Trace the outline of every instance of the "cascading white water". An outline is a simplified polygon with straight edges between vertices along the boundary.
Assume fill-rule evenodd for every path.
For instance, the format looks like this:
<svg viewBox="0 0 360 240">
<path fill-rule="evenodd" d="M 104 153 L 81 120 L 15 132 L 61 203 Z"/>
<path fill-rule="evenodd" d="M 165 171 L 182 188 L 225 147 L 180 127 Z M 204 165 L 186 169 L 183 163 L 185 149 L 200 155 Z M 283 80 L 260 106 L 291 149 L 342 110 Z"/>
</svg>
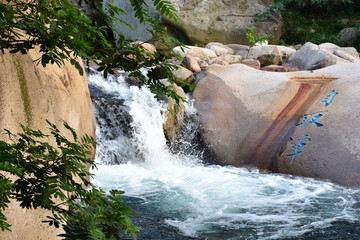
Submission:
<svg viewBox="0 0 360 240">
<path fill-rule="evenodd" d="M 333 238 L 359 239 L 359 231 L 349 236 L 335 230 L 344 224 L 351 227 L 359 225 L 360 212 L 358 191 L 343 188 L 331 183 L 296 177 L 272 174 L 262 174 L 255 170 L 204 164 L 196 155 L 182 152 L 175 154 L 167 147 L 162 128 L 164 106 L 156 100 L 147 88 L 129 87 L 122 77 L 105 80 L 99 75 L 91 75 L 88 80 L 91 87 L 95 87 L 107 96 L 107 100 L 93 99 L 94 103 L 112 104 L 115 109 L 114 100 L 122 101 L 119 107 L 128 111 L 130 122 L 122 130 L 117 129 L 114 123 L 126 113 L 118 110 L 106 112 L 106 117 L 101 112 L 102 104 L 94 104 L 97 117 L 97 138 L 98 143 L 96 159 L 99 168 L 95 172 L 94 184 L 106 190 L 115 189 L 125 190 L 127 196 L 140 199 L 139 208 L 146 206 L 159 212 L 163 222 L 179 229 L 183 237 L 190 236 L 199 239 L 328 239 L 329 235 L 326 231 L 333 232 Z M 176 239 L 156 236 L 151 239 Z M 324 232 L 326 238 L 315 238 Z M 113 133 L 113 131 L 126 132 L 123 134 Z M 133 206 L 137 212 L 137 206 Z"/>
</svg>

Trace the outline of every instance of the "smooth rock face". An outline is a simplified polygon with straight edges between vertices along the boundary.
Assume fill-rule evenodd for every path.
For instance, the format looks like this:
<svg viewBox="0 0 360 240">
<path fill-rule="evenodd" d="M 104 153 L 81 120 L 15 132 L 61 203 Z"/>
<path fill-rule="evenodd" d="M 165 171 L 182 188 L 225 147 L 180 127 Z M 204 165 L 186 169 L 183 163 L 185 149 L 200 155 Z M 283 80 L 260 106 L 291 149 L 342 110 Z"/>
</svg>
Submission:
<svg viewBox="0 0 360 240">
<path fill-rule="evenodd" d="M 262 45 L 260 46 L 254 46 L 250 48 L 248 53 L 247 58 L 252 59 L 257 59 L 262 55 L 268 54 L 272 54 L 281 55 L 281 53 L 277 47 L 278 46 L 272 45 Z"/>
<path fill-rule="evenodd" d="M 80 76 L 77 69 L 67 62 L 61 69 L 55 64 L 43 68 L 41 64 L 37 65 L 33 61 L 41 56 L 36 50 L 31 50 L 28 55 L 16 54 L 9 54 L 6 50 L 4 55 L 0 53 L 0 128 L 3 133 L 4 127 L 15 133 L 21 132 L 20 124 L 26 125 L 34 129 L 38 129 L 47 134 L 49 133 L 47 126 L 46 119 L 57 125 L 64 135 L 72 140 L 71 134 L 61 125 L 63 120 L 75 129 L 80 137 L 87 134 L 95 138 L 95 120 L 86 77 L 86 75 Z M 17 203 L 11 202 L 8 209 L 4 214 L 7 216 L 13 232 L 1 232 L 0 239 L 4 240 L 13 239 L 57 239 L 56 235 L 62 233 L 62 228 L 49 227 L 48 224 L 41 223 L 49 213 L 42 210 L 28 210 L 20 208 Z M 4 135 L 1 135 L 2 140 L 6 140 Z"/>
<path fill-rule="evenodd" d="M 222 57 L 219 57 L 212 59 L 209 61 L 209 65 L 215 64 L 222 65 L 229 65 L 229 62 L 225 61 Z"/>
<path fill-rule="evenodd" d="M 236 53 L 237 56 L 241 56 L 243 58 L 241 59 L 246 59 L 249 52 L 249 50 L 248 49 L 244 49 L 239 51 Z"/>
<path fill-rule="evenodd" d="M 246 45 L 236 44 L 226 44 L 226 46 L 230 47 L 234 52 L 235 54 L 240 51 L 243 50 L 248 50 L 249 48 L 250 47 Z"/>
<path fill-rule="evenodd" d="M 201 69 L 196 59 L 196 58 L 191 55 L 186 55 L 183 61 L 183 62 L 187 69 L 188 69 L 193 72 L 201 72 Z"/>
<path fill-rule="evenodd" d="M 192 83 L 193 79 L 194 79 L 193 72 L 183 67 L 179 66 L 178 69 L 174 70 L 173 71 L 174 76 L 180 79 L 185 82 L 190 83 Z M 181 85 L 181 83 L 176 83 L 179 85 Z"/>
<path fill-rule="evenodd" d="M 244 44 L 248 43 L 245 35 L 247 27 L 256 25 L 261 35 L 267 35 L 270 41 L 276 41 L 280 38 L 282 30 L 282 23 L 280 17 L 275 20 L 270 20 L 266 22 L 254 23 L 253 16 L 258 13 L 264 12 L 270 5 L 274 3 L 272 0 L 187 0 L 172 0 L 170 1 L 178 11 L 179 22 L 170 24 L 182 30 L 187 36 L 191 40 L 192 44 L 204 45 L 210 42 L 220 42 L 224 44 L 232 43 Z"/>
<path fill-rule="evenodd" d="M 291 72 L 298 71 L 298 69 L 297 68 L 293 68 L 285 66 L 273 65 L 270 65 L 263 67 L 260 69 L 264 71 L 277 72 Z"/>
<path fill-rule="evenodd" d="M 186 55 L 191 55 L 191 56 L 199 58 L 201 60 L 206 61 L 210 60 L 210 58 L 203 49 L 197 48 L 191 48 L 193 49 L 189 49 L 186 53 Z"/>
<path fill-rule="evenodd" d="M 243 59 L 240 55 L 221 55 L 222 60 L 223 59 L 230 64 L 241 63 Z"/>
<path fill-rule="evenodd" d="M 212 50 L 216 53 L 217 56 L 220 56 L 225 54 L 229 54 L 233 55 L 234 54 L 234 50 L 231 48 L 221 43 L 213 42 L 214 43 L 209 43 L 204 47 L 207 48 L 208 48 Z"/>
<path fill-rule="evenodd" d="M 355 48 L 342 48 L 330 43 L 326 43 L 318 45 L 308 42 L 299 50 L 291 55 L 289 59 L 289 63 L 293 66 L 298 68 L 301 70 L 313 70 L 323 68 L 332 65 L 342 63 L 356 63 L 360 62 L 359 56 Z"/>
<path fill-rule="evenodd" d="M 211 46 L 209 49 L 213 50 L 216 54 L 218 56 L 220 56 L 226 54 L 231 54 L 229 51 L 229 50 L 219 46 Z"/>
<path fill-rule="evenodd" d="M 192 96 L 195 100 L 195 107 L 198 113 L 204 139 L 211 147 L 221 164 L 230 164 L 236 166 L 256 167 L 276 172 L 331 180 L 336 183 L 346 186 L 360 188 L 360 139 L 358 135 L 360 129 L 359 112 L 356 107 L 360 105 L 360 63 L 354 64 L 339 64 L 311 72 L 296 72 L 282 73 L 259 71 L 241 64 L 236 64 L 224 66 L 216 65 L 209 66 L 205 71 L 197 75 L 197 87 Z M 291 166 L 290 164 L 297 150 L 295 157 Z M 308 122 L 304 121 L 304 117 L 308 117 Z M 299 148 L 304 143 L 303 147 Z"/>
<path fill-rule="evenodd" d="M 278 45 L 276 46 L 277 48 L 280 52 L 280 53 L 284 55 L 284 54 L 289 55 L 293 54 L 297 50 L 292 47 L 290 47 Z"/>
<path fill-rule="evenodd" d="M 259 70 L 261 65 L 260 62 L 260 61 L 253 59 L 244 59 L 242 62 L 242 64 L 246 65 L 255 69 L 258 69 Z"/>
<path fill-rule="evenodd" d="M 173 49 L 173 50 L 175 53 L 182 57 L 184 57 L 187 55 L 191 55 L 197 57 L 198 57 L 203 60 L 208 61 L 209 59 L 217 57 L 217 56 L 212 50 L 205 48 L 203 48 L 191 46 L 182 47 L 178 46 Z"/>
</svg>

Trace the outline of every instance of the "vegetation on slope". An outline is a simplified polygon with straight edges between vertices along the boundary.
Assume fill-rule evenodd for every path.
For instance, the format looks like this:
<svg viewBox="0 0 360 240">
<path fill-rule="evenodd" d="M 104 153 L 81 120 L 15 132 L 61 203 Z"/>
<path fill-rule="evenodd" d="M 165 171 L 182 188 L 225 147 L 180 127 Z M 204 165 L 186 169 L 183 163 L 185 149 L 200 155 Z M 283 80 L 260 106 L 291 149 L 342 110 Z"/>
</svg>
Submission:
<svg viewBox="0 0 360 240">
<path fill-rule="evenodd" d="M 341 29 L 348 27 L 360 27 L 360 17 L 359 13 L 360 9 L 360 1 L 342 0 L 279 0 L 265 12 L 256 17 L 257 20 L 263 20 L 264 18 L 271 17 L 274 11 L 280 11 L 283 18 L 284 26 L 284 33 L 281 40 L 288 44 L 295 44 L 308 42 L 312 42 L 318 44 L 325 42 L 330 42 L 341 45 L 338 35 Z M 358 36 L 357 44 L 360 44 L 360 36 Z M 359 50 L 360 46 L 356 45 L 357 49 Z"/>
</svg>

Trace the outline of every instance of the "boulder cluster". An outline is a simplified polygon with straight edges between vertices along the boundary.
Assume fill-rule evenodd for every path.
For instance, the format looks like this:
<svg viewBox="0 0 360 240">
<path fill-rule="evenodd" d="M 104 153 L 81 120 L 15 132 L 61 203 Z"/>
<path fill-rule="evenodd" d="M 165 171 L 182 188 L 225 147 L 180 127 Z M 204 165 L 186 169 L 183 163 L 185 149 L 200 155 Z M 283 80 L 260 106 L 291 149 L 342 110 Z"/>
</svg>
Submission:
<svg viewBox="0 0 360 240">
<path fill-rule="evenodd" d="M 174 70 L 173 73 L 176 77 L 188 83 L 192 84 L 196 75 L 207 70 L 211 66 L 225 66 L 237 64 L 245 65 L 254 69 L 269 72 L 296 72 L 300 70 L 314 70 L 341 63 L 360 63 L 359 54 L 355 48 L 351 47 L 340 47 L 331 43 L 325 43 L 318 45 L 309 42 L 297 48 L 290 46 L 269 45 L 251 46 L 236 44 L 224 44 L 216 42 L 211 42 L 204 47 L 190 46 L 177 46 L 172 51 L 184 59 L 182 61 L 171 59 L 172 64 L 178 65 L 178 69 Z M 167 121 L 164 125 L 165 135 L 170 142 L 174 142 L 178 136 L 182 123 L 182 119 L 184 112 L 183 105 L 179 108 L 175 108 L 175 103 L 172 99 L 168 99 Z M 154 47 L 147 43 L 141 44 L 147 51 L 152 52 L 157 51 Z M 179 86 L 174 86 L 180 96 L 184 96 L 184 93 Z"/>
<path fill-rule="evenodd" d="M 190 70 L 194 72 L 200 72 L 206 69 L 210 65 L 216 64 L 221 65 L 225 65 L 241 63 L 260 70 L 261 69 L 269 71 L 298 71 L 294 68 L 290 70 L 290 66 L 283 65 L 291 54 L 296 51 L 294 48 L 281 46 L 270 45 L 266 45 L 250 47 L 245 45 L 233 44 L 209 43 L 204 48 L 189 46 L 186 47 L 188 48 L 178 47 L 173 48 L 174 52 L 184 58 L 183 64 Z M 268 66 L 282 66 L 273 69 Z"/>
<path fill-rule="evenodd" d="M 194 106 L 197 112 L 201 136 L 213 154 L 217 163 L 243 167 L 256 168 L 274 172 L 324 179 L 349 187 L 360 188 L 360 180 L 358 174 L 360 167 L 360 142 L 357 131 L 353 129 L 359 129 L 359 113 L 354 106 L 360 105 L 360 62 L 359 53 L 353 47 L 342 47 L 329 43 L 320 44 L 306 43 L 297 50 L 293 47 L 269 45 L 248 47 L 243 45 L 212 43 L 203 48 L 192 46 L 173 48 L 174 52 L 182 57 L 184 61 L 172 62 L 179 65 L 179 69 L 175 70 L 174 74 L 183 80 L 196 85 L 196 90 L 192 92 L 191 98 L 195 100 Z M 307 136 L 312 141 L 303 148 L 301 141 Z M 172 135 L 167 139 L 177 139 Z M 180 111 L 176 116 L 182 116 Z M 174 126 L 180 127 L 181 123 Z"/>
<path fill-rule="evenodd" d="M 188 46 L 183 47 L 178 46 L 173 49 L 175 53 L 183 58 L 183 62 L 173 61 L 173 63 L 179 65 L 179 69 L 174 71 L 175 76 L 189 83 L 193 80 L 193 73 L 202 72 L 209 66 L 215 64 L 220 65 L 243 64 L 259 70 L 275 72 L 292 72 L 302 70 L 313 70 L 340 63 L 356 63 L 360 62 L 359 54 L 355 48 L 351 47 L 340 47 L 331 43 L 326 43 L 318 45 L 308 42 L 297 50 L 293 47 L 280 46 L 276 45 L 263 45 L 250 47 L 245 45 L 235 44 L 224 44 L 215 42 L 209 43 L 204 47 Z"/>
</svg>

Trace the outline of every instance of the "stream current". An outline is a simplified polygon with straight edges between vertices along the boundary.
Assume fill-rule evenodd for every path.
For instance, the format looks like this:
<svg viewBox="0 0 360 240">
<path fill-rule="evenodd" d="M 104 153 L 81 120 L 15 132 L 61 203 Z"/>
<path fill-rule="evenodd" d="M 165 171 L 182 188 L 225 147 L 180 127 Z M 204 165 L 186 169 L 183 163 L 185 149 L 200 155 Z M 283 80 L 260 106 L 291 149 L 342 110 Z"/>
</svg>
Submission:
<svg viewBox="0 0 360 240">
<path fill-rule="evenodd" d="M 93 183 L 105 190 L 118 189 L 125 191 L 125 202 L 139 214 L 132 217 L 134 224 L 143 230 L 139 233 L 139 239 L 350 239 L 360 239 L 360 198 L 359 191 L 346 188 L 327 182 L 287 175 L 259 173 L 259 171 L 211 164 L 208 155 L 197 141 L 197 130 L 196 113 L 190 101 L 186 106 L 186 119 L 181 140 L 172 148 L 167 145 L 162 126 L 165 119 L 162 114 L 166 111 L 165 104 L 157 101 L 147 88 L 129 85 L 124 76 L 112 76 L 105 80 L 101 75 L 93 74 L 88 77 L 96 118 L 97 128 L 96 132 L 98 145 L 96 155 L 97 170 L 92 171 L 96 174 Z"/>
</svg>

